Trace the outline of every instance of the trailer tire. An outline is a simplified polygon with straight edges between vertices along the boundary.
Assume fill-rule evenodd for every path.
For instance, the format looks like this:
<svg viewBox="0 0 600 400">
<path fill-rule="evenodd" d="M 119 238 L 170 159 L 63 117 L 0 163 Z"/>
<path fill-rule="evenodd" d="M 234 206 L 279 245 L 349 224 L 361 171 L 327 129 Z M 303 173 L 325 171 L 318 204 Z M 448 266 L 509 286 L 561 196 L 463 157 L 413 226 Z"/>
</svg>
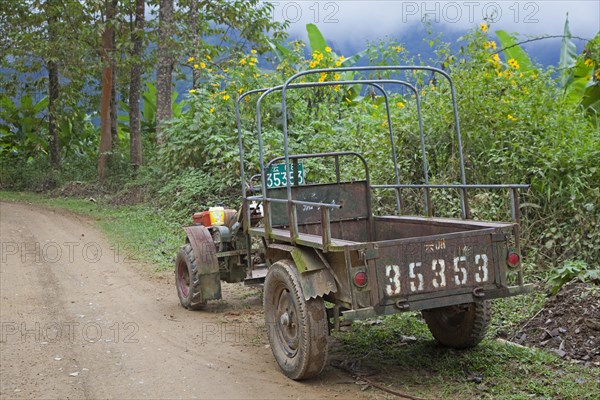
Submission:
<svg viewBox="0 0 600 400">
<path fill-rule="evenodd" d="M 182 306 L 190 310 L 199 310 L 205 308 L 207 302 L 203 299 L 200 287 L 200 280 L 199 267 L 191 245 L 187 244 L 182 246 L 176 257 L 175 270 L 177 293 Z"/>
<path fill-rule="evenodd" d="M 460 349 L 469 348 L 475 346 L 484 338 L 488 328 L 490 320 L 490 309 L 488 301 L 471 303 L 425 310 L 422 313 L 430 331 L 436 340 L 441 344 L 448 347 Z"/>
<path fill-rule="evenodd" d="M 327 358 L 327 348 L 328 324 L 325 306 L 322 298 L 313 298 L 305 300 L 296 267 L 293 261 L 284 259 L 275 263 L 269 268 L 264 285 L 264 308 L 266 325 L 271 349 L 276 360 L 285 375 L 294 380 L 301 380 L 311 378 L 319 375 L 325 366 Z"/>
</svg>

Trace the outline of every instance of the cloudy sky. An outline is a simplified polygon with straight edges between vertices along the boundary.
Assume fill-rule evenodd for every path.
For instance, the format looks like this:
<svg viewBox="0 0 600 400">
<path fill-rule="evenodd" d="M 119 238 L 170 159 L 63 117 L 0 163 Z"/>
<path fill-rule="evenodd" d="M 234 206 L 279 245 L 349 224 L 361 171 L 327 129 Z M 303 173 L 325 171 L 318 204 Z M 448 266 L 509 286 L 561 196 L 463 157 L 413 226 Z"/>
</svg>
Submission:
<svg viewBox="0 0 600 400">
<path fill-rule="evenodd" d="M 543 0 L 539 1 L 416 1 L 394 0 L 344 0 L 326 1 L 306 0 L 274 1 L 274 18 L 278 20 L 288 19 L 291 23 L 290 32 L 294 37 L 305 39 L 305 24 L 316 23 L 328 41 L 334 42 L 341 52 L 351 51 L 363 48 L 367 41 L 388 36 L 403 42 L 425 16 L 431 22 L 435 30 L 457 35 L 477 25 L 486 19 L 491 23 L 491 31 L 501 29 L 511 32 L 517 32 L 523 36 L 554 35 L 562 35 L 567 12 L 572 35 L 590 39 L 600 30 L 600 0 L 568 1 Z"/>
</svg>

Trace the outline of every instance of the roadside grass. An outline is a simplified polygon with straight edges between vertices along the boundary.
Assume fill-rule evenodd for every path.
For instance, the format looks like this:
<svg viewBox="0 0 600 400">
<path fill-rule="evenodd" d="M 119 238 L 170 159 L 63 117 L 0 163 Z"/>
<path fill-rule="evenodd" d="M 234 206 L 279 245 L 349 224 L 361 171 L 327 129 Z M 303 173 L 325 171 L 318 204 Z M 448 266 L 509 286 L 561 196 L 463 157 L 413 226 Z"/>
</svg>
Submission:
<svg viewBox="0 0 600 400">
<path fill-rule="evenodd" d="M 147 262 L 155 266 L 158 272 L 173 268 L 174 258 L 179 248 L 184 242 L 184 233 L 179 223 L 170 220 L 156 209 L 146 205 L 124 206 L 116 207 L 108 204 L 104 198 L 99 198 L 94 202 L 82 199 L 46 197 L 37 193 L 0 191 L 0 201 L 6 201 L 25 202 L 42 205 L 52 209 L 65 209 L 94 219 L 96 225 L 106 236 L 112 248 L 107 250 L 121 257 Z"/>
<path fill-rule="evenodd" d="M 507 299 L 496 300 L 493 304 L 492 320 L 488 338 L 475 348 L 467 350 L 452 350 L 437 345 L 419 313 L 406 313 L 355 324 L 350 332 L 335 332 L 336 343 L 331 352 L 331 358 L 341 360 L 345 366 L 379 385 L 427 399 L 600 399 L 600 368 L 589 368 L 565 362 L 550 352 L 507 344 L 493 339 L 498 336 L 505 337 L 515 330 L 520 323 L 536 314 L 544 306 L 546 294 L 543 288 L 537 288 L 532 293 Z M 171 269 L 174 257 L 185 237 L 178 220 L 148 205 L 118 206 L 109 205 L 102 197 L 95 202 L 81 199 L 46 197 L 39 194 L 0 191 L 0 201 L 32 202 L 53 209 L 63 209 L 92 218 L 100 230 L 104 232 L 113 248 L 132 258 L 150 263 L 159 271 Z"/>
<path fill-rule="evenodd" d="M 355 323 L 351 331 L 334 333 L 338 343 L 334 350 L 335 357 L 343 359 L 344 365 L 351 365 L 357 376 L 363 375 L 379 385 L 426 399 L 481 399 L 596 399 L 600 397 L 600 369 L 573 364 L 562 360 L 557 356 L 547 351 L 518 346 L 493 339 L 491 334 L 475 348 L 464 350 L 455 350 L 440 346 L 433 338 L 420 314 L 413 312 L 393 315 L 369 322 Z M 531 308 L 523 309 L 521 303 L 532 300 L 536 295 L 521 296 L 522 301 L 506 300 L 497 300 L 493 310 L 505 310 L 501 315 L 511 315 L 506 324 L 500 324 L 501 318 L 494 319 L 493 324 L 505 328 L 528 316 Z"/>
</svg>

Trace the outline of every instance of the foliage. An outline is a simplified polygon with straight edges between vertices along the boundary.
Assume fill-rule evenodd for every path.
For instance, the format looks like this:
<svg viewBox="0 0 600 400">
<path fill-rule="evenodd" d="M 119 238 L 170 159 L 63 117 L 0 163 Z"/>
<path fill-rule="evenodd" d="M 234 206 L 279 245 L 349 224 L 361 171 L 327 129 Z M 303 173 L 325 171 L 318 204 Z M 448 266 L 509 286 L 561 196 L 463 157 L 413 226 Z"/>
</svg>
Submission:
<svg viewBox="0 0 600 400">
<path fill-rule="evenodd" d="M 554 295 L 562 288 L 562 286 L 574 279 L 577 278 L 584 282 L 595 282 L 600 283 L 600 268 L 591 268 L 586 262 L 579 260 L 569 260 L 564 262 L 562 266 L 553 270 L 550 274 L 548 281 L 551 287 L 551 294 Z"/>
<path fill-rule="evenodd" d="M 43 123 L 44 119 L 43 112 L 48 107 L 48 98 L 44 97 L 35 103 L 31 95 L 25 95 L 20 98 L 19 104 L 15 104 L 9 96 L 4 95 L 0 97 L 0 157 L 18 157 L 24 159 L 28 159 L 41 152 L 47 153 L 48 144 L 44 137 L 47 133 Z"/>
</svg>

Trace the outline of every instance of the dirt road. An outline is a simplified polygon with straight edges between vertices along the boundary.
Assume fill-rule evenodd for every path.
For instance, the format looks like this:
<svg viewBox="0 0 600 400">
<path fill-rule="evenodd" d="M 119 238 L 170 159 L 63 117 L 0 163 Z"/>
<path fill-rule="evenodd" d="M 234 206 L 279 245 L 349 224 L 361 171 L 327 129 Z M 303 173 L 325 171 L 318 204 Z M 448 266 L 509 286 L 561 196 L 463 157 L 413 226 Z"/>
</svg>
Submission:
<svg viewBox="0 0 600 400">
<path fill-rule="evenodd" d="M 349 376 L 329 366 L 321 378 L 303 383 L 291 381 L 280 373 L 268 347 L 262 325 L 261 292 L 236 285 L 225 285 L 224 299 L 204 312 L 189 312 L 179 306 L 171 273 L 155 274 L 149 267 L 127 260 L 118 247 L 110 246 L 88 219 L 60 211 L 54 211 L 32 205 L 0 202 L 0 319 L 2 324 L 0 343 L 0 398 L 237 398 L 359 398 L 369 395 L 360 391 Z"/>
</svg>

